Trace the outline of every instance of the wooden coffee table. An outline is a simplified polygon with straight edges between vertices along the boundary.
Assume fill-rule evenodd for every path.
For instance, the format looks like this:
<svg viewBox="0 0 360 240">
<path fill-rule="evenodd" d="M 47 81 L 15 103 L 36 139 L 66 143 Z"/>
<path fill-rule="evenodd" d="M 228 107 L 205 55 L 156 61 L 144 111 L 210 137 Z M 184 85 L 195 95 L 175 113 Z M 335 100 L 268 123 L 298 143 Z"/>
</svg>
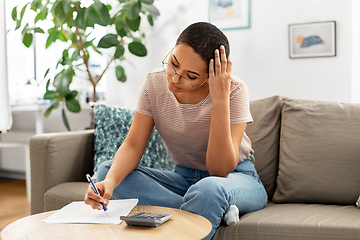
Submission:
<svg viewBox="0 0 360 240">
<path fill-rule="evenodd" d="M 130 215 L 140 212 L 150 212 L 168 214 L 173 215 L 170 220 L 155 228 L 132 226 L 128 226 L 124 221 L 119 225 L 97 224 L 56 224 L 42 223 L 41 221 L 56 211 L 54 211 L 37 214 L 20 219 L 6 226 L 1 233 L 2 240 L 6 240 L 35 239 L 39 240 L 58 239 L 73 239 L 96 240 L 100 239 L 115 240 L 121 239 L 126 240 L 152 239 L 156 240 L 165 239 L 202 239 L 210 233 L 211 229 L 211 223 L 205 218 L 199 215 L 185 211 L 171 208 L 150 206 L 144 206 L 138 205 L 131 211 Z"/>
</svg>

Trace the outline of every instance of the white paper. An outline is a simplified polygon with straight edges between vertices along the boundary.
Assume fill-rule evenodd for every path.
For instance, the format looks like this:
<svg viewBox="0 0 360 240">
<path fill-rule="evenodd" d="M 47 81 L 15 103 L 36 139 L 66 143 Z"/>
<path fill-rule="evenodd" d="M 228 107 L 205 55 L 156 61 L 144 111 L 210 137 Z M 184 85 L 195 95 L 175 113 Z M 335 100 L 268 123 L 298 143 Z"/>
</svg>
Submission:
<svg viewBox="0 0 360 240">
<path fill-rule="evenodd" d="M 75 201 L 67 205 L 45 219 L 41 222 L 48 223 L 86 223 L 109 224 L 120 224 L 122 220 L 120 220 L 120 216 L 124 216 L 128 215 L 131 211 L 138 203 L 138 199 L 126 199 L 122 200 L 110 200 L 108 206 L 107 214 L 102 210 L 98 210 L 94 209 L 90 206 L 85 204 L 84 201 Z"/>
</svg>

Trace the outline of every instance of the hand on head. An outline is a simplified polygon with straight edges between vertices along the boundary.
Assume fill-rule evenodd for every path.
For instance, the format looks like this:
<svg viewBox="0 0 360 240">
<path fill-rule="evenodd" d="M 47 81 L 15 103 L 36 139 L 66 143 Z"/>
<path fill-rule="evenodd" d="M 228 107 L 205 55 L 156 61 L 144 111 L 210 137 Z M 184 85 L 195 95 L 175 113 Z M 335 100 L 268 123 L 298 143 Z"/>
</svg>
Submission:
<svg viewBox="0 0 360 240">
<path fill-rule="evenodd" d="M 210 59 L 209 70 L 209 86 L 210 96 L 213 102 L 218 100 L 225 99 L 229 99 L 230 87 L 231 81 L 232 63 L 230 57 L 226 57 L 225 49 L 223 45 L 220 48 L 215 50 L 215 59 Z"/>
</svg>

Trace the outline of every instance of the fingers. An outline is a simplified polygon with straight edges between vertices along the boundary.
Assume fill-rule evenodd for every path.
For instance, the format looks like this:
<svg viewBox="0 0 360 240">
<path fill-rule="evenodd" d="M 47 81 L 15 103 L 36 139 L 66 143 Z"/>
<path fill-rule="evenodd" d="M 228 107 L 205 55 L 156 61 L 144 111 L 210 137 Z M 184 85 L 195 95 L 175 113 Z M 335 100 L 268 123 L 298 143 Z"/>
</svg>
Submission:
<svg viewBox="0 0 360 240">
<path fill-rule="evenodd" d="M 230 75 L 232 71 L 232 62 L 229 56 L 227 59 L 227 73 Z"/>
<path fill-rule="evenodd" d="M 218 49 L 215 50 L 215 60 L 211 59 L 209 69 L 209 73 L 212 74 L 212 73 L 217 74 L 226 73 L 230 73 L 232 69 L 232 61 L 231 63 L 229 56 L 227 59 L 226 54 L 225 48 L 222 44 L 220 47 L 220 50 Z M 214 61 L 215 63 L 215 73 L 214 70 Z"/>
<path fill-rule="evenodd" d="M 109 203 L 109 200 L 111 196 L 111 194 L 106 192 L 105 192 L 103 196 L 105 206 L 106 205 L 110 204 Z"/>
<path fill-rule="evenodd" d="M 215 74 L 220 74 L 221 72 L 221 65 L 220 58 L 220 54 L 218 49 L 216 49 L 215 52 Z"/>
<path fill-rule="evenodd" d="M 209 65 L 209 77 L 214 77 L 215 76 L 214 67 L 214 59 L 211 59 Z"/>
<path fill-rule="evenodd" d="M 220 46 L 221 62 L 221 72 L 224 73 L 226 72 L 227 68 L 227 59 L 225 51 L 225 47 L 222 45 Z"/>
<path fill-rule="evenodd" d="M 94 209 L 99 209 L 99 210 L 103 209 L 103 206 L 99 203 L 102 202 L 107 205 L 108 203 L 108 199 L 104 200 L 104 198 L 96 194 L 93 190 L 89 184 L 87 191 L 86 191 L 84 200 L 85 204 L 89 205 Z"/>
</svg>

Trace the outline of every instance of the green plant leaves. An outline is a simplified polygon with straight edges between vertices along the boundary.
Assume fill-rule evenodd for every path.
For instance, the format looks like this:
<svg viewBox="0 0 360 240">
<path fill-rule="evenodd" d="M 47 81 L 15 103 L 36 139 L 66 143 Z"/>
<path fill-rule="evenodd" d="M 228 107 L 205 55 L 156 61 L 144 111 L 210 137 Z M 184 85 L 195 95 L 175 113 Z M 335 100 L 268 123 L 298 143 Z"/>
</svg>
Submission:
<svg viewBox="0 0 360 240">
<path fill-rule="evenodd" d="M 62 8 L 64 13 L 67 13 L 69 10 L 71 6 L 71 0 L 62 0 Z"/>
<path fill-rule="evenodd" d="M 119 81 L 124 82 L 126 81 L 126 77 L 124 68 L 122 66 L 118 65 L 115 69 L 116 76 Z"/>
<path fill-rule="evenodd" d="M 56 91 L 52 90 L 47 90 L 43 97 L 45 99 L 49 99 L 51 100 L 56 98 L 57 96 L 58 98 L 58 93 Z"/>
<path fill-rule="evenodd" d="M 26 3 L 28 4 L 24 5 L 20 13 L 20 19 L 22 19 L 24 15 L 26 8 L 29 3 Z"/>
<path fill-rule="evenodd" d="M 23 36 L 23 44 L 28 48 L 29 48 L 33 40 L 33 34 L 31 33 L 25 33 Z"/>
<path fill-rule="evenodd" d="M 130 2 L 125 4 L 123 7 L 123 8 L 125 11 L 128 19 L 134 19 L 138 17 L 141 10 L 141 6 L 140 2 L 136 1 L 132 2 Z"/>
<path fill-rule="evenodd" d="M 64 107 L 64 105 L 65 105 L 67 109 L 71 112 L 77 113 L 81 111 L 81 106 L 76 98 L 76 97 L 78 93 L 76 90 L 70 91 L 67 84 L 70 80 L 67 80 L 67 74 L 59 74 L 55 77 L 54 86 L 58 86 L 57 87 L 56 91 L 52 90 L 47 90 L 43 97 L 44 99 L 48 99 L 53 100 L 52 105 L 45 111 L 44 116 L 48 116 L 51 112 L 52 110 L 57 108 L 60 104 L 60 102 L 63 102 L 62 115 L 62 117 L 64 124 L 68 131 L 71 131 Z M 47 89 L 49 85 L 49 80 L 46 85 Z"/>
<path fill-rule="evenodd" d="M 89 19 L 95 23 L 100 24 L 98 25 L 105 26 L 110 25 L 111 21 L 110 15 L 107 6 L 102 3 L 98 0 L 94 0 L 94 2 L 88 9 L 88 15 Z"/>
<path fill-rule="evenodd" d="M 17 20 L 17 7 L 14 7 L 12 10 L 11 17 L 12 15 L 12 20 L 15 21 Z"/>
<path fill-rule="evenodd" d="M 68 131 L 72 131 L 71 130 L 67 117 L 65 112 L 65 108 L 63 106 L 62 111 L 62 115 L 63 121 Z"/>
<path fill-rule="evenodd" d="M 78 101 L 74 98 L 73 99 L 67 100 L 64 102 L 66 103 L 66 107 L 67 107 L 69 111 L 76 113 L 80 112 L 81 111 L 81 107 Z"/>
<path fill-rule="evenodd" d="M 108 48 L 119 45 L 120 44 L 118 40 L 116 35 L 114 34 L 108 34 L 106 35 L 100 39 L 99 44 L 98 42 L 98 47 L 103 48 Z"/>
<path fill-rule="evenodd" d="M 46 6 L 47 5 L 43 5 L 41 6 L 39 5 L 40 10 L 36 16 L 34 22 L 36 23 L 40 20 L 45 20 L 48 14 L 48 10 Z M 41 5 L 41 2 L 40 3 Z"/>
<path fill-rule="evenodd" d="M 15 20 L 16 24 L 15 30 L 17 30 L 19 28 L 20 28 L 22 20 L 26 10 L 27 6 L 30 3 L 26 3 L 23 7 L 20 13 L 20 17 L 21 18 L 17 19 L 17 6 L 15 6 L 12 10 L 11 16 L 14 22 Z"/>
<path fill-rule="evenodd" d="M 95 52 L 103 56 L 108 56 L 108 54 L 103 55 L 105 49 L 113 47 L 113 55 L 109 60 L 104 70 L 105 72 L 112 62 L 116 65 L 115 70 L 116 78 L 123 83 L 127 79 L 124 68 L 120 65 L 122 61 L 126 59 L 125 54 L 127 50 L 132 54 L 142 57 L 147 55 L 147 50 L 142 41 L 144 34 L 140 29 L 141 21 L 146 21 L 152 26 L 156 17 L 161 14 L 154 5 L 154 0 L 122 0 L 114 1 L 94 0 L 90 1 L 91 6 L 86 6 L 79 0 L 29 0 L 25 5 L 14 7 L 11 13 L 11 18 L 16 24 L 15 30 L 22 28 L 21 32 L 23 44 L 28 47 L 32 44 L 35 33 L 48 33 L 45 46 L 47 48 L 58 40 L 68 43 L 67 47 L 62 48 L 63 54 L 60 58 L 56 66 L 57 73 L 52 83 L 53 87 L 50 84 L 49 69 L 45 72 L 44 79 L 47 78 L 46 91 L 43 98 L 53 100 L 52 105 L 46 110 L 45 116 L 49 115 L 51 111 L 61 105 L 62 107 L 63 121 L 69 131 L 70 129 L 69 123 L 66 116 L 65 108 L 72 112 L 79 112 L 81 107 L 77 99 L 78 92 L 69 89 L 76 71 L 88 68 L 86 62 L 92 61 Z M 108 27 L 107 29 L 115 29 L 116 32 L 104 34 L 93 39 L 92 40 L 90 34 L 98 25 Z M 40 28 L 38 22 L 52 19 L 44 28 Z M 96 89 L 98 80 L 92 83 L 94 88 Z M 24 17 L 28 10 L 33 13 Z M 97 47 L 93 44 L 100 38 Z M 118 11 L 110 15 L 111 9 Z M 33 19 L 25 21 L 29 17 Z"/>
<path fill-rule="evenodd" d="M 141 6 L 142 6 L 142 8 L 145 12 L 149 12 L 149 13 L 151 16 L 156 17 L 160 15 L 160 13 L 156 7 L 152 5 L 143 3 Z"/>
<path fill-rule="evenodd" d="M 48 29 L 49 36 L 48 37 L 46 43 L 46 48 L 48 48 L 51 44 L 57 40 L 59 35 L 59 31 L 58 31 L 56 26 L 55 26 L 52 28 Z"/>
<path fill-rule="evenodd" d="M 39 27 L 36 27 L 33 29 L 35 33 L 44 33 L 44 30 L 43 29 Z"/>
<path fill-rule="evenodd" d="M 153 23 L 153 19 L 151 15 L 148 15 L 147 18 L 148 21 L 151 26 L 153 26 L 154 22 Z"/>
<path fill-rule="evenodd" d="M 122 45 L 119 44 L 116 49 L 114 56 L 114 58 L 118 59 L 119 58 L 124 55 L 125 49 Z"/>
<path fill-rule="evenodd" d="M 86 9 L 84 8 L 80 8 L 77 13 L 77 18 L 76 16 L 75 22 L 76 26 L 77 26 L 82 29 L 85 29 L 87 27 L 86 24 Z"/>
<path fill-rule="evenodd" d="M 38 9 L 42 7 L 40 6 L 44 6 L 42 4 L 42 0 L 33 0 L 31 3 L 31 9 L 36 12 L 37 10 Z"/>
<path fill-rule="evenodd" d="M 137 56 L 142 57 L 147 55 L 147 50 L 145 46 L 140 42 L 136 41 L 132 41 L 134 42 L 131 42 L 128 46 L 129 51 L 133 54 Z"/>
<path fill-rule="evenodd" d="M 141 22 L 141 18 L 140 16 L 136 17 L 138 18 L 132 19 L 127 18 L 126 21 L 128 25 L 129 28 L 133 31 L 134 31 L 134 32 L 139 30 L 140 22 Z"/>
<path fill-rule="evenodd" d="M 154 0 L 141 0 L 141 3 L 149 4 L 153 4 L 154 2 Z"/>
<path fill-rule="evenodd" d="M 44 116 L 46 117 L 50 114 L 52 110 L 57 108 L 58 107 L 60 102 L 58 101 L 60 100 L 54 100 L 51 106 L 45 111 Z"/>
<path fill-rule="evenodd" d="M 116 32 L 121 36 L 119 37 L 123 37 L 126 36 L 128 32 L 127 28 L 127 24 L 126 23 L 122 18 L 118 17 L 115 20 L 115 26 Z"/>
<path fill-rule="evenodd" d="M 70 92 L 69 88 L 70 82 L 71 81 L 68 76 L 67 76 L 62 72 L 55 76 L 53 84 L 56 89 L 56 90 L 59 94 L 61 98 L 63 98 Z"/>
</svg>

